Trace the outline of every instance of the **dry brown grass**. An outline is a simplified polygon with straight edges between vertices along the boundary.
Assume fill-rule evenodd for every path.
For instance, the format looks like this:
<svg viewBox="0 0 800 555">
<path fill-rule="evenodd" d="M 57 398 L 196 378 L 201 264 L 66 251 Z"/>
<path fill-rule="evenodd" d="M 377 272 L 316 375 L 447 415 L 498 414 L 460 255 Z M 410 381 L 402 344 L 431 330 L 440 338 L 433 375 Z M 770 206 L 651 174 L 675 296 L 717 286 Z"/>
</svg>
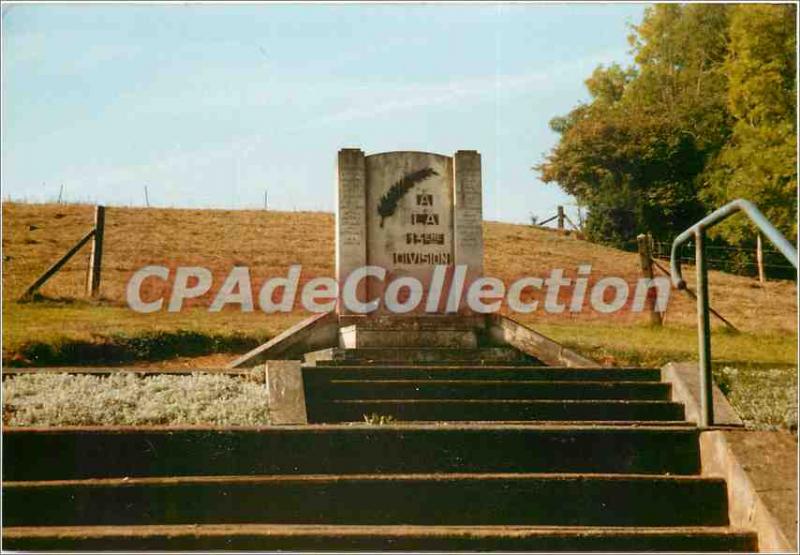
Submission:
<svg viewBox="0 0 800 555">
<path fill-rule="evenodd" d="M 260 312 L 243 313 L 236 309 L 211 314 L 205 310 L 225 274 L 236 264 L 250 267 L 255 289 L 268 277 L 284 275 L 291 264 L 303 264 L 302 282 L 313 277 L 334 275 L 334 218 L 331 213 L 122 208 L 112 207 L 107 210 L 102 299 L 99 303 L 83 302 L 89 248 L 83 250 L 40 291 L 46 297 L 66 299 L 65 303 L 19 304 L 14 300 L 44 270 L 92 227 L 93 206 L 79 205 L 3 203 L 3 245 L 4 355 L 28 341 L 47 341 L 65 337 L 91 340 L 117 333 L 132 335 L 142 332 L 182 329 L 221 334 L 270 335 L 305 316 L 301 311 L 288 315 L 266 315 Z M 592 244 L 569 236 L 522 225 L 485 222 L 485 272 L 509 282 L 524 275 L 547 276 L 552 268 L 562 268 L 573 277 L 579 264 L 592 264 L 592 280 L 613 275 L 635 281 L 639 276 L 638 255 Z M 751 278 L 711 272 L 712 305 L 741 329 L 754 334 L 795 334 L 797 315 L 795 283 L 782 281 L 769 282 L 762 288 Z M 125 286 L 133 272 L 148 264 L 175 266 L 200 265 L 215 271 L 215 285 L 194 309 L 177 313 L 134 314 L 125 304 Z M 519 319 L 534 324 L 569 324 L 609 326 L 608 317 L 585 311 L 576 315 L 548 315 L 541 310 Z M 673 291 L 667 319 L 672 327 L 694 326 L 694 301 Z M 611 327 L 644 325 L 648 317 L 627 312 L 612 319 Z M 691 286 L 694 268 L 685 269 Z"/>
<path fill-rule="evenodd" d="M 527 226 L 492 222 L 487 222 L 484 227 L 486 273 L 508 281 L 524 275 L 547 276 L 552 268 L 563 268 L 568 276 L 574 277 L 579 264 L 592 264 L 592 271 L 590 283 L 607 276 L 620 276 L 632 284 L 641 276 L 639 257 L 637 253 L 630 253 L 580 240 L 573 235 L 568 236 Z M 709 274 L 711 305 L 741 330 L 756 332 L 772 331 L 795 332 L 797 327 L 796 284 L 788 281 L 772 281 L 760 286 L 755 279 L 713 271 Z M 670 324 L 695 326 L 695 302 L 684 293 L 672 291 L 668 307 L 667 320 Z M 551 315 L 539 310 L 530 316 L 517 316 L 522 320 L 529 322 L 588 323 L 601 319 L 607 324 L 609 316 L 587 311 L 574 315 Z M 622 310 L 614 318 L 617 324 L 645 323 L 647 316 Z M 691 289 L 695 289 L 694 266 L 685 266 L 684 275 Z"/>
<path fill-rule="evenodd" d="M 332 215 L 326 213 L 126 208 L 111 207 L 107 210 L 101 295 L 112 304 L 125 305 L 125 287 L 132 273 L 145 265 L 156 264 L 170 267 L 198 265 L 215 271 L 215 282 L 222 279 L 234 265 L 248 265 L 255 276 L 285 275 L 290 264 L 302 262 L 305 276 L 332 275 L 334 256 Z M 84 205 L 64 205 L 3 203 L 4 300 L 16 299 L 31 282 L 87 232 L 93 226 L 93 207 Z M 83 298 L 90 249 L 85 248 L 40 290 L 47 297 Z M 198 304 L 208 305 L 209 295 L 198 300 Z"/>
</svg>

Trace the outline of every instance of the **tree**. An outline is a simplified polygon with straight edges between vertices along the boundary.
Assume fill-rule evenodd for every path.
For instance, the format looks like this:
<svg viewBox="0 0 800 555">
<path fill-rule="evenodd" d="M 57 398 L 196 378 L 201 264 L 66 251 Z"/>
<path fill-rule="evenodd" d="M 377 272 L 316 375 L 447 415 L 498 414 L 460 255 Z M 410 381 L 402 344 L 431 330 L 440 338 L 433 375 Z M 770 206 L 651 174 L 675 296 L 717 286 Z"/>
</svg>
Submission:
<svg viewBox="0 0 800 555">
<path fill-rule="evenodd" d="M 691 134 L 676 134 L 663 117 L 636 116 L 628 112 L 625 105 L 607 105 L 580 106 L 564 119 L 555 121 L 554 126 L 563 129 L 561 141 L 544 163 L 538 166 L 544 181 L 554 181 L 588 207 L 586 228 L 587 236 L 594 241 L 622 246 L 645 229 L 657 237 L 667 239 L 688 218 L 697 218 L 702 211 L 691 183 L 693 178 L 702 168 L 702 158 L 696 150 Z"/>
<path fill-rule="evenodd" d="M 796 112 L 796 56 L 795 5 L 746 4 L 735 6 L 731 17 L 729 50 L 724 67 L 728 77 L 727 106 L 735 121 L 731 138 L 706 171 L 703 196 L 710 204 L 719 205 L 739 197 L 752 200 L 783 233 L 792 236 L 797 235 Z M 719 234 L 730 242 L 737 243 L 752 241 L 753 231 L 747 221 L 736 217 L 719 228 Z"/>
<path fill-rule="evenodd" d="M 549 125 L 562 136 L 558 144 L 537 168 L 544 182 L 554 182 L 587 206 L 587 234 L 591 240 L 620 246 L 632 241 L 638 233 L 647 232 L 667 241 L 704 212 L 695 181 L 704 168 L 706 160 L 717 152 L 727 137 L 724 79 L 718 70 L 725 60 L 725 35 L 727 24 L 727 7 L 700 5 L 681 6 L 672 4 L 649 7 L 642 23 L 634 28 L 629 40 L 634 50 L 636 65 L 627 69 L 615 64 L 607 68 L 598 67 L 586 82 L 592 101 L 578 106 L 565 116 L 554 118 Z"/>
<path fill-rule="evenodd" d="M 693 136 L 699 149 L 706 151 L 717 149 L 728 139 L 730 123 L 726 108 L 726 81 L 723 68 L 727 51 L 727 33 L 729 22 L 729 5 L 693 5 L 663 4 L 649 7 L 641 24 L 633 27 L 634 33 L 627 38 L 634 50 L 639 76 L 632 84 L 630 98 L 638 110 L 658 113 L 667 119 L 678 133 L 687 133 Z"/>
<path fill-rule="evenodd" d="M 659 4 L 648 8 L 641 23 L 633 27 L 630 38 L 635 64 L 627 69 L 617 65 L 598 67 L 586 81 L 591 100 L 550 121 L 551 128 L 561 136 L 559 142 L 536 168 L 545 183 L 556 183 L 588 208 L 587 235 L 594 241 L 623 245 L 632 241 L 636 234 L 647 231 L 666 242 L 720 204 L 741 195 L 754 201 L 787 233 L 796 233 L 796 193 L 795 56 L 794 5 Z M 720 231 L 726 241 L 740 241 L 746 227 L 735 222 Z"/>
</svg>

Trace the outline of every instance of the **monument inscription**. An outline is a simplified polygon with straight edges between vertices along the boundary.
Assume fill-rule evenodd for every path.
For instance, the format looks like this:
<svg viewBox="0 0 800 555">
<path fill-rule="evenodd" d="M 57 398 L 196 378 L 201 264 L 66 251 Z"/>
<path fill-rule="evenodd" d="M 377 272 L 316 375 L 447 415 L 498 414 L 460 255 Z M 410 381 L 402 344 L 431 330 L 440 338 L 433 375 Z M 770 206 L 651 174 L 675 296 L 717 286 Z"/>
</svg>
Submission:
<svg viewBox="0 0 800 555">
<path fill-rule="evenodd" d="M 396 278 L 408 276 L 418 280 L 427 291 L 436 266 L 466 265 L 468 277 L 473 278 L 482 275 L 482 208 L 480 155 L 473 151 L 459 151 L 452 157 L 431 153 L 406 151 L 382 153 L 367 156 L 359 149 L 344 149 L 339 152 L 337 210 L 337 279 L 341 285 L 353 271 L 364 266 L 376 266 L 387 270 L 386 279 L 381 283 L 366 279 L 357 293 L 362 300 L 383 295 L 386 285 Z"/>
</svg>

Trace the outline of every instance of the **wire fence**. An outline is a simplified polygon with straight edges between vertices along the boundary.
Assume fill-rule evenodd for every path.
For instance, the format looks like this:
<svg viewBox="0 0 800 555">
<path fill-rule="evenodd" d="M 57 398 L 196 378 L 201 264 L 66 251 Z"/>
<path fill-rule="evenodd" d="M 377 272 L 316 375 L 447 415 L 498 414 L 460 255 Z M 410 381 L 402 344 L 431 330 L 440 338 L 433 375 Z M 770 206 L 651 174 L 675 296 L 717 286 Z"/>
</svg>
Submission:
<svg viewBox="0 0 800 555">
<path fill-rule="evenodd" d="M 706 244 L 706 262 L 709 268 L 729 273 L 751 277 L 758 277 L 758 267 L 756 247 Z M 762 247 L 764 272 L 767 278 L 797 280 L 797 270 L 784 257 L 781 253 L 765 242 Z M 669 261 L 671 257 L 672 242 L 651 241 L 651 252 L 654 259 Z M 679 247 L 679 256 L 682 263 L 695 264 L 695 246 L 692 240 Z M 634 252 L 638 250 L 637 242 L 634 238 L 619 245 L 623 250 Z"/>
<path fill-rule="evenodd" d="M 758 277 L 758 265 L 756 247 L 738 247 L 727 245 L 712 245 L 705 245 L 706 253 L 706 262 L 709 268 L 739 275 Z M 763 257 L 763 266 L 766 276 L 771 278 L 796 280 L 797 273 L 794 267 L 788 263 L 781 253 L 765 244 L 762 249 Z M 672 243 L 654 241 L 652 245 L 652 256 L 657 259 L 670 260 Z M 679 261 L 693 264 L 695 260 L 695 246 L 693 242 L 688 242 L 679 247 Z"/>
</svg>

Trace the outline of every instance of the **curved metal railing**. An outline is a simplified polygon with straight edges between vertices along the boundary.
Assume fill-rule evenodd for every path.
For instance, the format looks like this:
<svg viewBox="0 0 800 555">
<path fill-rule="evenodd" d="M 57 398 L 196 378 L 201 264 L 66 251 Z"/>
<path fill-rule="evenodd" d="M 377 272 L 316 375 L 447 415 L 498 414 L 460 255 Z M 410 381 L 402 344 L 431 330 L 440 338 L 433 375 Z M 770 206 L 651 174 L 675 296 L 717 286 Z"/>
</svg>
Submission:
<svg viewBox="0 0 800 555">
<path fill-rule="evenodd" d="M 696 253 L 697 293 L 698 343 L 701 397 L 700 427 L 712 426 L 714 422 L 712 388 L 710 331 L 707 271 L 705 256 L 705 231 L 739 211 L 744 212 L 759 229 L 797 269 L 797 250 L 750 201 L 737 199 L 716 210 L 683 232 L 674 240 L 671 250 L 671 277 L 673 285 L 680 290 L 686 288 L 686 283 L 682 277 L 679 247 L 694 237 Z"/>
</svg>

